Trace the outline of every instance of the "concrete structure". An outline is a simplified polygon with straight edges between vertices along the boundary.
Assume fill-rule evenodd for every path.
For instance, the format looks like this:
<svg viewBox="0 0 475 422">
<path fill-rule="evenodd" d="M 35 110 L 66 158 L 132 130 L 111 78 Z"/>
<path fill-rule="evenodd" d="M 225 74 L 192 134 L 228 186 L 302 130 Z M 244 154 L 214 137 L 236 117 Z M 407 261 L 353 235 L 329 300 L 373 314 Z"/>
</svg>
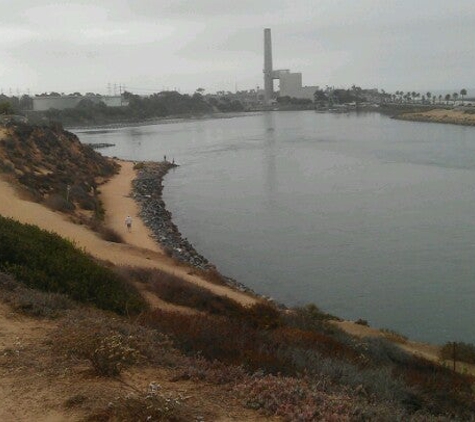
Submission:
<svg viewBox="0 0 475 422">
<path fill-rule="evenodd" d="M 74 108 L 83 100 L 89 100 L 95 103 L 103 102 L 107 107 L 118 107 L 127 105 L 127 101 L 124 101 L 121 96 L 108 96 L 88 95 L 84 96 L 65 95 L 61 96 L 41 96 L 33 97 L 33 111 L 45 111 L 51 109 L 55 109 L 62 110 L 70 108 Z"/>
<path fill-rule="evenodd" d="M 313 101 L 315 92 L 321 88 L 318 86 L 302 86 L 298 92 L 294 97 L 296 98 L 309 99 Z"/>
<path fill-rule="evenodd" d="M 264 31 L 264 93 L 264 101 L 266 105 L 270 104 L 272 101 L 274 96 L 273 79 L 279 79 L 279 97 L 288 96 L 293 98 L 306 99 L 310 99 L 313 101 L 315 91 L 320 88 L 317 86 L 302 86 L 302 73 L 292 73 L 289 69 L 273 70 L 272 51 L 271 32 L 271 28 L 265 28 Z"/>
<path fill-rule="evenodd" d="M 274 77 L 273 73 L 272 50 L 271 35 L 271 31 L 269 27 L 264 30 L 264 86 L 264 96 L 265 94 L 264 103 L 269 104 L 273 98 L 273 81 Z"/>
<path fill-rule="evenodd" d="M 295 97 L 299 92 L 302 87 L 302 73 L 292 73 L 288 71 L 284 72 L 285 71 L 279 73 L 279 90 L 280 88 L 279 96 L 284 97 L 284 96 Z"/>
</svg>

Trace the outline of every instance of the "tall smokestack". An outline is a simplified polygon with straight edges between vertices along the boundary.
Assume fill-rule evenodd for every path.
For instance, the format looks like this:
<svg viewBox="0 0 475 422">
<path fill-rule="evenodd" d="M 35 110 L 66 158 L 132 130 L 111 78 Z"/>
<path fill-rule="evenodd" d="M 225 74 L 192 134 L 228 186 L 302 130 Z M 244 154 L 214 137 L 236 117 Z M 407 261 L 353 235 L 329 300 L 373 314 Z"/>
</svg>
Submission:
<svg viewBox="0 0 475 422">
<path fill-rule="evenodd" d="M 272 53 L 271 30 L 270 28 L 265 28 L 264 31 L 264 77 L 265 103 L 268 104 L 270 103 L 273 97 L 273 74 Z"/>
</svg>

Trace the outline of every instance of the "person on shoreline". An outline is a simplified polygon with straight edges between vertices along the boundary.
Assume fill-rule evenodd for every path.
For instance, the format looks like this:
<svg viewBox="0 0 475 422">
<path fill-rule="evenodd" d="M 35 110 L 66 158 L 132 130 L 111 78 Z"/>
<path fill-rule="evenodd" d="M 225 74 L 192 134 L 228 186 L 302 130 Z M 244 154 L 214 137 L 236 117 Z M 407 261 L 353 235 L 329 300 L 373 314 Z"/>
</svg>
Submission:
<svg viewBox="0 0 475 422">
<path fill-rule="evenodd" d="M 132 223 L 132 219 L 130 215 L 128 215 L 125 220 L 125 222 L 128 232 L 131 232 Z"/>
</svg>

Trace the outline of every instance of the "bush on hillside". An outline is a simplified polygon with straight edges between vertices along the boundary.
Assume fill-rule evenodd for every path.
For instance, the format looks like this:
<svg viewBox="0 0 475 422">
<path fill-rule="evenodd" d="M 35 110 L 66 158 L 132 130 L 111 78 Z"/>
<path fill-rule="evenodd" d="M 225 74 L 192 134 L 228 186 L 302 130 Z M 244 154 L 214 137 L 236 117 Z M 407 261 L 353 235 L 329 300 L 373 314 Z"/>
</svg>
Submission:
<svg viewBox="0 0 475 422">
<path fill-rule="evenodd" d="M 102 309 L 109 310 L 122 314 L 135 314 L 147 308 L 145 303 L 137 291 L 132 288 L 127 282 L 112 271 L 96 263 L 90 256 L 76 248 L 72 242 L 63 239 L 57 235 L 40 229 L 35 226 L 22 224 L 0 216 L 0 271 L 14 275 L 16 279 L 24 283 L 29 287 L 46 291 L 66 294 L 72 298 L 81 302 L 92 304 Z"/>
<path fill-rule="evenodd" d="M 197 286 L 176 276 L 157 269 L 129 268 L 122 268 L 122 273 L 128 277 L 133 278 L 141 282 L 146 283 L 148 288 L 164 301 L 210 313 L 216 315 L 233 315 L 237 316 L 244 313 L 244 308 L 228 297 L 216 295 L 207 289 Z"/>
<path fill-rule="evenodd" d="M 217 315 L 224 316 L 238 320 L 240 324 L 244 324 L 252 328 L 257 328 L 266 330 L 278 327 L 282 324 L 281 312 L 272 304 L 265 302 L 259 302 L 249 307 L 245 307 L 237 303 L 233 300 L 225 296 L 218 295 L 205 288 L 198 286 L 171 274 L 155 269 L 132 268 L 130 267 L 121 269 L 122 274 L 146 284 L 148 289 L 153 292 L 164 301 L 206 312 L 212 315 Z"/>
<path fill-rule="evenodd" d="M 177 347 L 183 352 L 192 356 L 199 355 L 211 361 L 218 360 L 227 364 L 240 365 L 251 371 L 260 370 L 271 373 L 293 373 L 293 368 L 288 366 L 288 362 L 281 358 L 278 352 L 278 345 L 266 337 L 267 332 L 257 330 L 245 324 L 240 319 L 213 316 L 209 315 L 188 315 L 156 310 L 142 314 L 139 318 L 139 322 L 171 337 Z"/>
<path fill-rule="evenodd" d="M 4 273 L 0 273 L 0 299 L 11 306 L 16 311 L 34 317 L 56 318 L 67 310 L 76 308 L 77 304 L 64 294 L 43 292 L 28 288 L 18 282 L 10 275 Z"/>
<path fill-rule="evenodd" d="M 142 363 L 160 364 L 164 365 L 173 364 L 176 354 L 175 350 L 167 337 L 154 330 L 138 326 L 119 319 L 109 318 L 92 311 L 88 312 L 83 310 L 72 312 L 60 322 L 56 331 L 52 334 L 51 338 L 54 349 L 69 357 L 84 359 L 90 363 L 96 374 L 103 376 L 117 376 L 127 367 Z"/>
<path fill-rule="evenodd" d="M 234 391 L 243 402 L 246 407 L 263 411 L 268 415 L 273 415 L 282 417 L 284 421 L 300 421 L 305 422 L 318 421 L 350 421 L 356 400 L 349 395 L 340 394 L 336 395 L 328 393 L 320 385 L 314 385 L 307 379 L 288 378 L 270 375 L 262 377 L 256 377 L 237 386 Z"/>
<path fill-rule="evenodd" d="M 51 194 L 44 200 L 44 204 L 51 209 L 55 211 L 66 212 L 70 212 L 75 210 L 75 207 L 73 203 L 66 200 L 62 195 L 58 194 Z"/>
<path fill-rule="evenodd" d="M 88 420 L 103 421 L 127 421 L 182 422 L 197 421 L 206 420 L 197 414 L 195 409 L 186 404 L 186 397 L 166 392 L 160 385 L 152 382 L 145 391 L 135 390 L 127 394 L 120 396 L 110 403 L 108 407 Z"/>
</svg>

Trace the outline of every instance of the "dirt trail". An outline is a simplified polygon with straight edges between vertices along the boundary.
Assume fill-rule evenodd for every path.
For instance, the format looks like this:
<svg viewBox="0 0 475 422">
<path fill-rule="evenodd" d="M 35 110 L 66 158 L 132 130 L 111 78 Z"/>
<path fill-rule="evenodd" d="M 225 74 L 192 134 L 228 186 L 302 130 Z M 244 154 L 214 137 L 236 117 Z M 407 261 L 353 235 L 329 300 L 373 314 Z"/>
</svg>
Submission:
<svg viewBox="0 0 475 422">
<path fill-rule="evenodd" d="M 251 305 L 257 302 L 257 298 L 230 288 L 226 286 L 216 285 L 190 273 L 190 268 L 178 265 L 162 253 L 160 248 L 150 237 L 150 233 L 137 216 L 138 212 L 137 206 L 130 196 L 131 182 L 135 175 L 132 162 L 121 162 L 121 172 L 100 188 L 103 193 L 102 199 L 106 210 L 106 223 L 124 236 L 126 243 L 121 244 L 108 242 L 98 237 L 98 235 L 85 227 L 72 222 L 65 216 L 57 212 L 52 211 L 39 204 L 22 199 L 9 182 L 5 180 L 4 175 L 0 174 L 0 215 L 12 218 L 21 222 L 36 225 L 43 229 L 54 232 L 75 242 L 77 246 L 98 258 L 121 266 L 135 266 L 160 269 L 168 273 L 173 274 L 202 287 L 206 288 L 219 295 L 226 296 L 244 305 Z M 134 217 L 132 233 L 126 233 L 124 219 L 128 212 Z"/>
<path fill-rule="evenodd" d="M 437 345 L 407 340 L 394 343 L 407 352 L 415 356 L 421 357 L 436 363 L 445 365 L 448 367 L 452 367 L 452 362 L 446 361 L 442 362 L 439 357 L 441 347 Z M 352 321 L 334 321 L 333 324 L 344 331 L 351 335 L 362 338 L 369 337 L 387 337 L 383 331 L 368 326 L 357 324 Z M 475 365 L 465 364 L 467 363 L 457 362 L 456 367 L 457 371 L 464 373 L 469 373 L 475 376 Z"/>
<path fill-rule="evenodd" d="M 150 230 L 144 225 L 139 216 L 139 206 L 131 196 L 132 181 L 135 177 L 135 173 L 132 162 L 120 161 L 121 169 L 119 177 L 114 177 L 104 185 L 100 186 L 101 198 L 106 209 L 105 224 L 122 235 L 128 244 L 153 251 L 162 253 L 162 249 L 158 244 L 151 236 Z M 128 214 L 133 218 L 132 226 L 132 230 L 128 232 L 124 221 Z"/>
</svg>

